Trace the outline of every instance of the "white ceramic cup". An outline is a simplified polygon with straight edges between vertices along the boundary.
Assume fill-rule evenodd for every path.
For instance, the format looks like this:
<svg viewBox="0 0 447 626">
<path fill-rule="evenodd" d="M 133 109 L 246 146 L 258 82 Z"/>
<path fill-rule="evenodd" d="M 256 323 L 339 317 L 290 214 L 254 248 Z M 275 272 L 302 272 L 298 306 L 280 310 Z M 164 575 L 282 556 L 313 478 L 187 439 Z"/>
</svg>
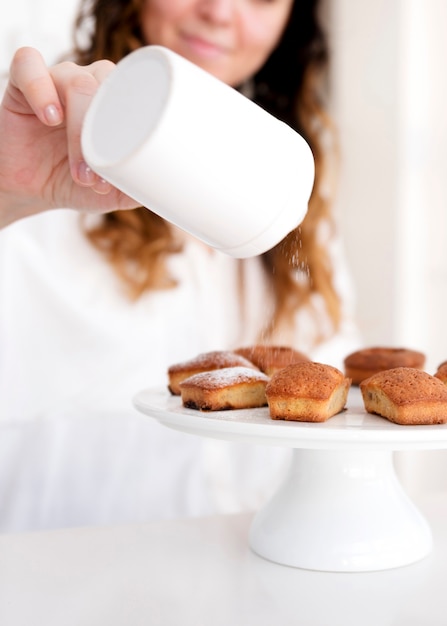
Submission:
<svg viewBox="0 0 447 626">
<path fill-rule="evenodd" d="M 144 206 L 213 247 L 233 256 L 242 258 L 257 255 L 273 247 L 302 221 L 306 213 L 314 179 L 314 160 L 309 146 L 300 135 L 235 90 L 170 50 L 159 46 L 148 46 L 139 49 L 123 59 L 100 86 L 86 114 L 82 132 L 82 149 L 85 160 L 96 173 Z"/>
</svg>

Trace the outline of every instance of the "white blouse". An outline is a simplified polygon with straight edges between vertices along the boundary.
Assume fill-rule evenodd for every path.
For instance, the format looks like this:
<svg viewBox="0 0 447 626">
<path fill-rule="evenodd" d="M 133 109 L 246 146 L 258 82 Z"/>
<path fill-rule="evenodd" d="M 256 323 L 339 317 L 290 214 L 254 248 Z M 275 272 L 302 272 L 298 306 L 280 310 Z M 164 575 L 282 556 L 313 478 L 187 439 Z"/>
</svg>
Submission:
<svg viewBox="0 0 447 626">
<path fill-rule="evenodd" d="M 256 342 L 269 314 L 267 289 L 258 258 L 247 260 L 244 302 L 241 306 L 238 262 L 189 238 L 182 253 L 172 256 L 169 269 L 179 282 L 176 288 L 146 294 L 136 302 L 129 301 L 117 276 L 81 232 L 78 213 L 60 209 L 17 222 L 0 232 L 0 530 L 29 530 L 79 525 L 105 524 L 227 512 L 257 507 L 271 493 L 286 467 L 289 451 L 280 448 L 224 442 L 175 432 L 136 412 L 131 399 L 140 389 L 167 385 L 167 366 L 209 350 L 228 349 Z M 291 344 L 317 360 L 341 367 L 344 355 L 360 346 L 352 316 L 352 294 L 338 241 L 331 248 L 336 269 L 337 286 L 345 304 L 345 314 L 340 332 L 314 350 L 313 345 L 320 321 L 309 310 L 299 313 L 293 338 L 280 331 L 274 341 Z"/>
</svg>

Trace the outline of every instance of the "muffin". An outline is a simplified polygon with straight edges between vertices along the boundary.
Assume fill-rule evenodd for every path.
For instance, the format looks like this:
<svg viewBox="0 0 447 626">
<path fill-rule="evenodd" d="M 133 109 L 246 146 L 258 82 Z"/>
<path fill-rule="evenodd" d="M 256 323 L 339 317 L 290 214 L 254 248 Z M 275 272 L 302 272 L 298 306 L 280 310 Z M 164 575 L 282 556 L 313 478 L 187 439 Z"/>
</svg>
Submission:
<svg viewBox="0 0 447 626">
<path fill-rule="evenodd" d="M 293 363 L 311 361 L 305 354 L 290 347 L 284 346 L 258 344 L 251 346 L 238 348 L 235 352 L 249 360 L 265 373 L 270 376 L 281 369 Z"/>
<path fill-rule="evenodd" d="M 258 370 L 258 368 L 250 361 L 242 356 L 231 351 L 209 351 L 211 352 L 202 353 L 189 360 L 171 365 L 168 369 L 168 388 L 172 395 L 181 395 L 180 383 L 187 378 L 198 373 L 231 367 L 244 367 Z"/>
<path fill-rule="evenodd" d="M 434 376 L 440 380 L 445 384 L 447 385 L 447 360 L 439 365 L 437 370 Z"/>
<path fill-rule="evenodd" d="M 273 375 L 266 388 L 266 394 L 271 418 L 297 421 L 314 422 L 323 422 L 344 409 L 346 403 L 351 381 L 338 369 L 329 365 L 312 362 L 303 362 L 290 365 L 282 369 Z"/>
<path fill-rule="evenodd" d="M 216 411 L 234 409 L 241 409 L 261 407 L 267 404 L 265 390 L 269 377 L 259 370 L 243 367 L 230 367 L 196 374 L 184 380 L 180 383 L 182 402 L 184 407 L 206 411 Z"/>
<path fill-rule="evenodd" d="M 447 386 L 438 378 L 416 368 L 399 367 L 377 373 L 360 383 L 360 387 L 366 412 L 377 414 L 397 424 L 408 425 L 421 425 L 442 424 L 447 422 Z"/>
<path fill-rule="evenodd" d="M 344 361 L 344 365 L 345 375 L 351 379 L 353 385 L 359 385 L 361 381 L 381 371 L 401 367 L 408 367 L 422 369 L 425 364 L 425 355 L 421 352 L 405 348 L 381 347 L 371 347 L 356 351 L 347 356 Z"/>
</svg>

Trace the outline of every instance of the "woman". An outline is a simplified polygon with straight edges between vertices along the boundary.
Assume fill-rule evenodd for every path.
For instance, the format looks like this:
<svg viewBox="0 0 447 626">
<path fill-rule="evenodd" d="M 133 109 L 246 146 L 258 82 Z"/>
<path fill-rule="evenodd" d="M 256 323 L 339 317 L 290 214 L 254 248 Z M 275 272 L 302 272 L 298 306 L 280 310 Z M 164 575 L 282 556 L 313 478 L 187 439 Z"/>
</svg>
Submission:
<svg viewBox="0 0 447 626">
<path fill-rule="evenodd" d="M 77 24 L 81 42 L 74 54 L 81 67 L 66 62 L 48 70 L 35 50 L 20 50 L 12 61 L 10 82 L 0 112 L 0 216 L 6 227 L 1 233 L 0 412 L 5 432 L 0 438 L 0 497 L 3 528 L 23 529 L 140 520 L 238 510 L 259 505 L 276 483 L 288 456 L 282 450 L 217 442 L 175 433 L 134 412 L 130 398 L 143 387 L 165 385 L 168 365 L 208 350 L 233 348 L 261 341 L 291 344 L 316 359 L 340 366 L 343 356 L 356 345 L 356 334 L 346 309 L 345 279 L 330 212 L 327 172 L 329 125 L 322 103 L 321 83 L 327 59 L 326 41 L 317 21 L 317 2 L 228 0 L 99 0 L 83 4 Z M 305 136 L 314 151 L 317 179 L 304 223 L 278 246 L 261 257 L 242 261 L 227 258 L 180 232 L 147 209 L 113 210 L 134 208 L 134 203 L 98 178 L 83 162 L 78 140 L 83 115 L 96 88 L 119 59 L 143 44 L 166 45 L 244 93 Z M 61 206 L 83 210 L 82 219 L 72 210 L 46 211 Z"/>
</svg>

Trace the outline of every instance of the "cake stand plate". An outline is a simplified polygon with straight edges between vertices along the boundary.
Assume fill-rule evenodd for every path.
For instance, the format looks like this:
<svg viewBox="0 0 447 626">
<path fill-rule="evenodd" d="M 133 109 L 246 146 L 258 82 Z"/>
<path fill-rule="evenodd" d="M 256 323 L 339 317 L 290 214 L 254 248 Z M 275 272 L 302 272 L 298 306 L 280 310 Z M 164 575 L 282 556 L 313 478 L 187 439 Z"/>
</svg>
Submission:
<svg viewBox="0 0 447 626">
<path fill-rule="evenodd" d="M 284 565 L 321 571 L 348 572 L 375 571 L 403 566 L 418 561 L 428 555 L 432 549 L 432 536 L 430 527 L 403 489 L 394 470 L 393 451 L 400 449 L 432 449 L 447 448 L 447 425 L 431 426 L 401 426 L 365 412 L 359 390 L 351 388 L 346 411 L 323 423 L 317 424 L 270 420 L 268 408 L 233 411 L 203 412 L 184 408 L 179 397 L 170 395 L 167 390 L 151 389 L 141 391 L 134 399 L 134 405 L 141 412 L 156 419 L 164 425 L 187 433 L 221 439 L 290 447 L 294 449 L 290 469 L 283 483 L 271 499 L 255 516 L 251 527 L 249 541 L 252 550 L 264 558 Z"/>
</svg>

